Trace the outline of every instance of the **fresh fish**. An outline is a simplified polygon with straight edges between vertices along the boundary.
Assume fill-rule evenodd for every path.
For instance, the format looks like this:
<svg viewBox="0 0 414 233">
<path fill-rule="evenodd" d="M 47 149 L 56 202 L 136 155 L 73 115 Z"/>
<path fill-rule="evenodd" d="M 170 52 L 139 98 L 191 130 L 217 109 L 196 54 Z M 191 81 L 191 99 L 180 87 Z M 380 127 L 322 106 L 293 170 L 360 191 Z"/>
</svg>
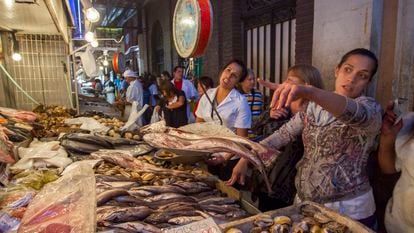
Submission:
<svg viewBox="0 0 414 233">
<path fill-rule="evenodd" d="M 103 148 L 109 149 L 113 149 L 114 147 L 114 145 L 103 137 L 89 134 L 77 133 L 68 133 L 70 134 L 66 134 L 60 139 L 63 140 L 68 140 L 73 141 L 90 144 L 97 145 L 98 145 Z"/>
<path fill-rule="evenodd" d="M 107 206 L 97 207 L 97 221 L 99 225 L 101 225 L 105 222 L 112 222 L 116 223 L 132 221 L 142 220 L 146 218 L 153 212 L 150 208 L 145 206 L 133 207 L 125 207 Z"/>
<path fill-rule="evenodd" d="M 164 199 L 152 202 L 150 202 L 151 207 L 154 208 L 158 208 L 159 206 L 163 206 L 170 203 L 180 202 L 189 203 L 196 203 L 196 201 L 191 197 L 186 196 L 184 197 L 168 199 Z"/>
<path fill-rule="evenodd" d="M 155 212 L 149 215 L 145 220 L 145 221 L 153 224 L 162 223 L 168 223 L 168 220 L 174 218 L 174 217 L 187 216 L 199 216 L 199 215 L 198 211 L 194 211 L 180 211 L 160 212 Z"/>
<path fill-rule="evenodd" d="M 160 200 L 177 199 L 181 198 L 186 199 L 184 198 L 189 198 L 189 196 L 181 195 L 183 194 L 173 193 L 163 193 L 154 196 L 145 198 L 144 201 L 151 202 L 155 202 Z"/>
<path fill-rule="evenodd" d="M 134 190 L 141 190 L 150 192 L 154 194 L 167 193 L 178 193 L 182 194 L 186 193 L 186 190 L 178 186 L 172 185 L 165 185 L 161 186 L 143 186 L 135 188 Z"/>
<path fill-rule="evenodd" d="M 127 192 L 132 196 L 137 197 L 147 197 L 152 196 L 155 194 L 149 191 L 138 189 L 136 189 L 140 187 L 135 187 L 131 189 Z M 144 185 L 143 187 L 145 187 Z"/>
<path fill-rule="evenodd" d="M 226 214 L 232 211 L 236 211 L 241 209 L 240 208 L 238 205 L 220 205 L 212 204 L 210 205 L 201 205 L 201 209 L 205 211 L 214 212 L 220 214 Z"/>
<path fill-rule="evenodd" d="M 161 148 L 180 148 L 185 147 L 191 145 L 191 141 L 186 139 L 185 139 L 175 136 L 163 133 L 149 133 L 151 134 L 146 134 L 143 136 L 143 140 L 149 144 L 154 147 Z"/>
<path fill-rule="evenodd" d="M 129 189 L 133 187 L 139 186 L 139 183 L 135 182 L 127 181 L 115 181 L 111 182 L 100 182 L 100 183 L 109 187 L 116 188 L 125 189 Z"/>
<path fill-rule="evenodd" d="M 125 145 L 115 146 L 115 149 L 120 150 L 124 150 L 128 151 L 134 156 L 138 156 L 147 154 L 153 150 L 155 149 L 143 141 L 142 143 L 141 143 L 137 145 Z"/>
<path fill-rule="evenodd" d="M 217 189 L 213 189 L 215 190 L 201 192 L 197 194 L 193 194 L 192 197 L 198 200 L 199 201 L 200 201 L 211 198 L 216 197 L 220 194 L 220 190 L 219 192 Z"/>
<path fill-rule="evenodd" d="M 145 134 L 157 132 L 163 132 L 165 130 L 166 126 L 166 122 L 164 121 L 160 121 L 158 122 L 144 126 L 139 129 L 139 133 L 143 135 Z"/>
<path fill-rule="evenodd" d="M 157 175 L 161 175 L 176 176 L 183 178 L 194 178 L 195 176 L 189 172 L 177 170 L 162 168 L 145 162 L 137 159 L 132 156 L 132 154 L 126 151 L 118 150 L 102 150 L 92 153 L 91 155 L 93 158 L 102 159 L 110 163 L 118 165 L 124 168 L 128 168 L 138 170 L 143 173 L 153 173 Z"/>
<path fill-rule="evenodd" d="M 116 228 L 121 229 L 126 231 L 124 232 L 135 233 L 159 233 L 163 232 L 158 228 L 154 226 L 143 222 L 137 221 L 133 221 L 131 222 L 126 222 L 117 224 L 109 223 L 103 223 L 104 226 L 111 228 Z"/>
<path fill-rule="evenodd" d="M 204 217 L 200 216 L 182 216 L 178 217 L 175 217 L 168 220 L 168 223 L 179 225 L 183 225 L 191 223 L 191 222 L 200 221 L 204 219 Z"/>
<path fill-rule="evenodd" d="M 82 142 L 67 140 L 62 140 L 61 142 L 61 146 L 65 148 L 68 151 L 73 152 L 79 154 L 89 154 L 91 154 L 90 153 L 106 148 L 99 145 L 86 143 Z"/>
<path fill-rule="evenodd" d="M 200 207 L 199 206 L 197 203 L 178 202 L 173 202 L 175 203 L 169 203 L 165 205 L 157 207 L 157 211 L 165 211 L 163 212 L 176 211 L 180 210 L 182 211 L 195 210 Z"/>
<path fill-rule="evenodd" d="M 200 150 L 207 151 L 212 153 L 221 152 L 228 152 L 233 154 L 238 155 L 246 159 L 255 166 L 258 170 L 263 176 L 265 183 L 269 193 L 272 191 L 270 183 L 266 173 L 265 167 L 262 160 L 255 154 L 242 145 L 234 141 L 217 138 L 210 138 L 207 140 L 194 140 L 192 144 L 180 149 Z"/>
<path fill-rule="evenodd" d="M 236 203 L 236 200 L 232 198 L 226 197 L 214 197 L 210 198 L 200 201 L 199 202 L 200 205 L 207 205 L 214 204 L 218 205 L 225 204 L 232 204 Z"/>
<path fill-rule="evenodd" d="M 129 195 L 127 191 L 123 189 L 113 189 L 111 190 L 105 191 L 101 193 L 97 196 L 97 206 L 100 206 L 104 204 L 110 200 L 118 196 L 122 196 Z"/>
<path fill-rule="evenodd" d="M 192 182 L 182 181 L 178 181 L 174 183 L 171 185 L 177 186 L 187 191 L 186 192 L 186 193 L 191 194 L 199 193 L 202 192 L 209 191 L 213 188 L 211 187 L 205 183 L 201 182 Z"/>
<path fill-rule="evenodd" d="M 124 181 L 135 182 L 135 180 L 134 179 L 123 176 L 113 176 L 97 174 L 95 176 L 97 182 L 102 182 L 100 181 L 107 182 L 120 182 Z"/>
<path fill-rule="evenodd" d="M 136 206 L 147 206 L 150 204 L 143 200 L 142 199 L 127 195 L 122 195 L 124 196 L 118 196 L 113 199 L 116 201 L 122 203 L 130 203 L 135 205 Z"/>
</svg>

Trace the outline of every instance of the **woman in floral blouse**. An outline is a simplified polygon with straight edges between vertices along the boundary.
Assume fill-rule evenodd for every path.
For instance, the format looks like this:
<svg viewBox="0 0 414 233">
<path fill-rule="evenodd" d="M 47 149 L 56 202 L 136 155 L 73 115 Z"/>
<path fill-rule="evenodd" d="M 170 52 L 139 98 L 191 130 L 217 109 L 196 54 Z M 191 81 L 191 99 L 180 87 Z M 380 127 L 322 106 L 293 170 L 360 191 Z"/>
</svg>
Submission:
<svg viewBox="0 0 414 233">
<path fill-rule="evenodd" d="M 298 172 L 295 181 L 297 192 L 296 202 L 308 200 L 324 204 L 325 206 L 336 210 L 371 227 L 375 226 L 375 205 L 371 187 L 368 180 L 366 166 L 369 153 L 374 149 L 374 141 L 381 127 L 381 107 L 374 99 L 363 95 L 377 69 L 378 63 L 376 56 L 371 51 L 364 49 L 355 49 L 345 54 L 335 69 L 335 92 L 331 92 L 316 88 L 312 86 L 283 83 L 276 86 L 271 105 L 271 108 L 279 109 L 300 98 L 308 99 L 310 102 L 304 111 L 297 114 L 287 123 L 273 134 L 262 141 L 261 144 L 278 149 L 292 140 L 298 135 L 302 135 L 305 150 L 304 156 L 297 166 Z M 248 162 L 242 158 L 234 169 L 230 181 L 234 182 L 244 180 L 245 172 Z"/>
</svg>

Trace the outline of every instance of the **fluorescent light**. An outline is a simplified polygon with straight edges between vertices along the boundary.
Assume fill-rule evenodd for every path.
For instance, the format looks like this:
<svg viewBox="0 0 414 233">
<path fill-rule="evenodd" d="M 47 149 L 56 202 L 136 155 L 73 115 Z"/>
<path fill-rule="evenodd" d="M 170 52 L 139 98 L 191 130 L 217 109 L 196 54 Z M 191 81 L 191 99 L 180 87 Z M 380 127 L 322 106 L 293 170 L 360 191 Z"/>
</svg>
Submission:
<svg viewBox="0 0 414 233">
<path fill-rule="evenodd" d="M 86 41 L 91 42 L 95 40 L 95 36 L 93 32 L 90 31 L 86 33 L 84 37 Z"/>
<path fill-rule="evenodd" d="M 105 68 L 103 66 L 99 66 L 99 69 L 102 70 Z"/>
<path fill-rule="evenodd" d="M 16 53 L 16 52 L 12 54 L 12 59 L 15 61 L 21 61 L 22 59 L 22 57 L 20 53 Z"/>
<path fill-rule="evenodd" d="M 103 63 L 104 66 L 108 66 L 109 64 L 108 60 L 104 60 Z"/>
<path fill-rule="evenodd" d="M 95 8 L 91 7 L 86 10 L 86 17 L 89 21 L 93 23 L 98 22 L 100 18 L 100 14 L 99 13 Z"/>
<path fill-rule="evenodd" d="M 91 42 L 90 41 L 91 46 L 95 48 L 99 46 L 99 44 L 97 40 L 96 39 L 94 40 Z"/>
</svg>

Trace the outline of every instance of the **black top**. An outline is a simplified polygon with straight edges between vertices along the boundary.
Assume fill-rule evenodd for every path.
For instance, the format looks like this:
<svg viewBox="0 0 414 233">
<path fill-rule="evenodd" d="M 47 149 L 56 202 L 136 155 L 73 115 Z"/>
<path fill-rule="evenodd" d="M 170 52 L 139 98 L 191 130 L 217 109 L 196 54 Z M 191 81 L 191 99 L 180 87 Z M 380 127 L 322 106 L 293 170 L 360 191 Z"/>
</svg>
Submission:
<svg viewBox="0 0 414 233">
<path fill-rule="evenodd" d="M 166 108 L 166 104 L 169 102 L 166 100 L 161 101 L 161 105 L 160 105 L 164 114 L 164 118 L 167 126 L 177 128 L 185 125 L 188 124 L 187 111 L 187 102 L 185 94 L 183 91 L 179 91 L 179 93 L 177 97 L 178 98 L 181 96 L 183 96 L 185 100 L 184 104 L 180 107 L 175 109 L 170 109 Z"/>
</svg>

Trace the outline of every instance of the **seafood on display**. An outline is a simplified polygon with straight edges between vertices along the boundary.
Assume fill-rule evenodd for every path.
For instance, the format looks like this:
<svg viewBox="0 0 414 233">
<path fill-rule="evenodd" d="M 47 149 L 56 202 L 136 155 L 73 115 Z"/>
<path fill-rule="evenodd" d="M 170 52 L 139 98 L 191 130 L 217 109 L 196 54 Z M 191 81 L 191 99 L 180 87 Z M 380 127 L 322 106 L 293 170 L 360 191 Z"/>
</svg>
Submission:
<svg viewBox="0 0 414 233">
<path fill-rule="evenodd" d="M 322 212 L 317 207 L 306 204 L 300 207 L 300 214 L 290 216 L 278 215 L 273 217 L 269 214 L 260 214 L 256 216 L 253 221 L 252 228 L 247 231 L 245 228 L 239 229 L 237 227 L 231 227 L 224 232 L 228 233 L 236 233 L 240 232 L 259 233 L 263 232 L 274 233 L 301 233 L 305 232 L 310 233 L 351 233 L 350 229 L 346 226 L 336 221 Z"/>
<path fill-rule="evenodd" d="M 259 156 L 241 144 L 235 141 L 227 139 L 221 138 L 213 138 L 213 137 L 198 139 L 191 139 L 183 138 L 178 136 L 165 133 L 148 133 L 143 136 L 143 139 L 149 144 L 155 147 L 159 147 L 181 149 L 193 150 L 213 153 L 220 152 L 228 152 L 239 156 L 246 159 L 254 165 L 263 176 L 266 185 L 269 192 L 271 192 L 271 186 L 267 176 L 263 162 Z"/>
</svg>

